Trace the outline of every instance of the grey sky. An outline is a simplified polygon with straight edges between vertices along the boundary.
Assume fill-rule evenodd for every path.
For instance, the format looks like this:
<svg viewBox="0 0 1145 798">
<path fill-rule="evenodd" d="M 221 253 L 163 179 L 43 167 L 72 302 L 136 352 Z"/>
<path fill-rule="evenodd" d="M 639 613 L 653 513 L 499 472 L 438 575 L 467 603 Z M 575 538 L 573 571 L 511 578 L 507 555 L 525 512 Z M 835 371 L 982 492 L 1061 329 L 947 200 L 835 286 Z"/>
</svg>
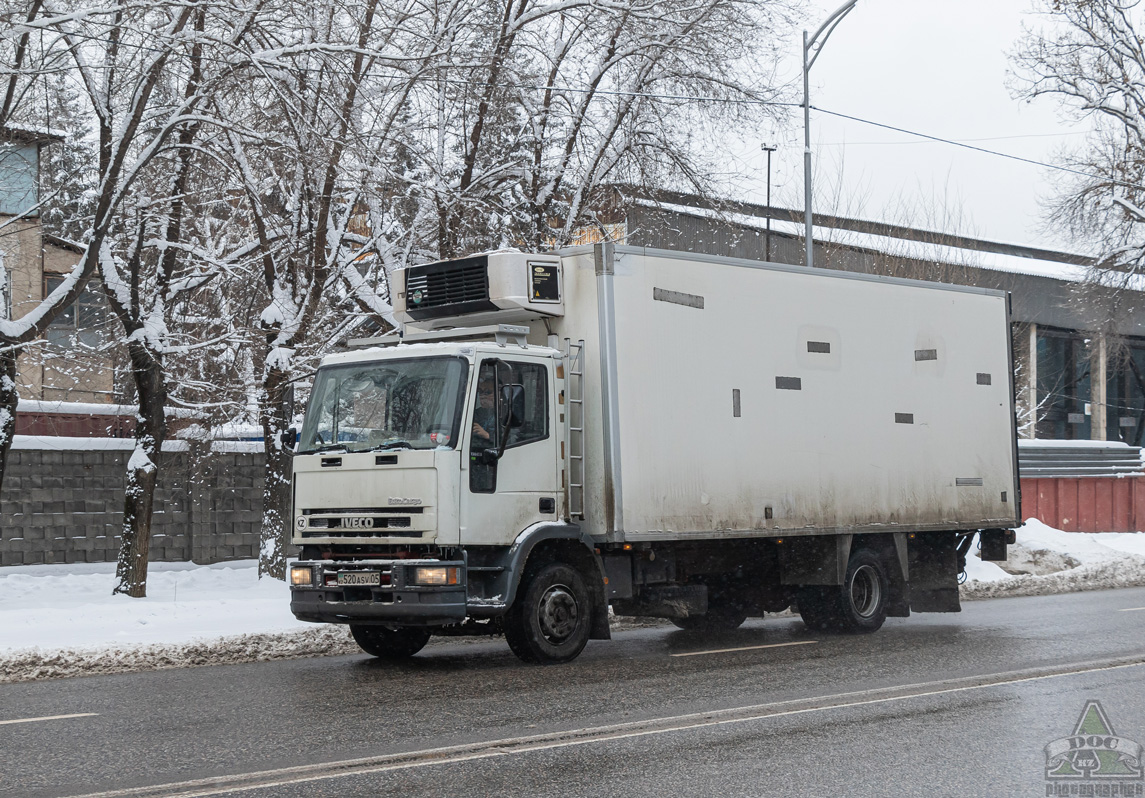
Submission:
<svg viewBox="0 0 1145 798">
<path fill-rule="evenodd" d="M 1042 24 L 1030 14 L 1031 0 L 862 0 L 835 31 L 811 73 L 811 102 L 821 108 L 1041 161 L 1051 161 L 1055 150 L 1081 142 L 1087 125 L 1065 119 L 1056 104 L 1048 99 L 1029 104 L 1012 98 L 1007 88 L 1008 52 L 1012 50 L 1025 24 Z M 816 165 L 817 210 L 912 223 L 924 227 L 955 227 L 961 232 L 995 240 L 1078 248 L 1041 230 L 1043 214 L 1038 202 L 1053 192 L 1052 176 L 1047 170 L 812 112 L 812 150 Z M 749 170 L 760 172 L 748 198 L 763 202 L 763 159 L 757 154 L 760 143 L 770 137 L 780 148 L 773 161 L 773 202 L 802 208 L 802 111 L 794 111 L 789 131 L 745 136 L 744 154 Z M 812 31 L 844 0 L 812 0 L 812 17 L 807 26 Z M 790 42 L 791 62 L 785 79 L 799 81 L 801 40 Z"/>
</svg>

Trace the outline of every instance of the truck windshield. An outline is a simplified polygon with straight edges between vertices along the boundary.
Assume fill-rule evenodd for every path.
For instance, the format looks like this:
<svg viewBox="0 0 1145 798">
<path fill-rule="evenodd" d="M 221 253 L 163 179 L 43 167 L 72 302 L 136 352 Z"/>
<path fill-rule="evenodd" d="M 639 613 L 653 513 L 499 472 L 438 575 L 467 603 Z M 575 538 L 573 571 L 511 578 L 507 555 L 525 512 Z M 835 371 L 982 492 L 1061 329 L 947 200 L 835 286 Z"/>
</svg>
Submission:
<svg viewBox="0 0 1145 798">
<path fill-rule="evenodd" d="M 437 357 L 350 364 L 321 368 L 317 374 L 300 437 L 299 454 L 338 449 L 358 451 L 410 448 L 414 449 L 451 448 L 457 443 L 467 362 L 462 358 Z"/>
</svg>

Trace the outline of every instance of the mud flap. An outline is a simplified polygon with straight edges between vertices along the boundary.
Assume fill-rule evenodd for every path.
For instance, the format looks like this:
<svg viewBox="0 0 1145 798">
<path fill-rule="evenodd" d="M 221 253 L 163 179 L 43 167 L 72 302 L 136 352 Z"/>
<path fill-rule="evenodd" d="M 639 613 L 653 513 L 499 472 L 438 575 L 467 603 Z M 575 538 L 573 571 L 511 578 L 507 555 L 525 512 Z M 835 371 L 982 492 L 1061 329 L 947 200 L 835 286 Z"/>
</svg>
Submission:
<svg viewBox="0 0 1145 798">
<path fill-rule="evenodd" d="M 603 580 L 598 580 L 599 584 L 593 586 L 594 602 L 590 628 L 589 639 L 594 640 L 611 640 L 611 628 L 609 622 L 609 604 L 603 584 Z"/>
<path fill-rule="evenodd" d="M 920 532 L 908 536 L 909 584 L 909 608 L 915 612 L 960 612 L 958 581 L 959 571 L 955 532 Z"/>
<path fill-rule="evenodd" d="M 893 536 L 894 549 L 893 560 L 888 563 L 888 574 L 891 578 L 892 585 L 887 604 L 887 616 L 892 617 L 909 617 L 911 604 L 910 572 L 907 537 L 906 533 L 896 532 Z"/>
<path fill-rule="evenodd" d="M 1011 529 L 984 529 L 979 534 L 981 561 L 1005 562 L 1007 558 L 1007 546 L 1016 543 L 1016 532 Z"/>
</svg>

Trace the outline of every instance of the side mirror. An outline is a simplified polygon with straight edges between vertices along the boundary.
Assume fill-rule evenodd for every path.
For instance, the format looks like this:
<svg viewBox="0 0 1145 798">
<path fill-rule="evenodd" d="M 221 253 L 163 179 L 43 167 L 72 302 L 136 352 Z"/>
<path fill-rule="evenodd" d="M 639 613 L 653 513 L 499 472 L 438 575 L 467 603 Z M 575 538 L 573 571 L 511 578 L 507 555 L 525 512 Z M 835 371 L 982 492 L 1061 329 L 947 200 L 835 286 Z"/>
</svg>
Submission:
<svg viewBox="0 0 1145 798">
<path fill-rule="evenodd" d="M 291 427 L 280 433 L 280 441 L 283 448 L 289 451 L 294 449 L 297 439 L 297 428 Z"/>
<path fill-rule="evenodd" d="M 490 448 L 481 450 L 478 456 L 478 460 L 481 464 L 490 466 L 495 465 L 500 458 L 502 454 L 501 450 L 497 448 Z"/>
<path fill-rule="evenodd" d="M 501 386 L 500 409 L 500 416 L 499 420 L 502 428 L 519 428 L 524 424 L 525 412 L 525 394 L 523 386 L 519 384 L 509 384 Z"/>
</svg>

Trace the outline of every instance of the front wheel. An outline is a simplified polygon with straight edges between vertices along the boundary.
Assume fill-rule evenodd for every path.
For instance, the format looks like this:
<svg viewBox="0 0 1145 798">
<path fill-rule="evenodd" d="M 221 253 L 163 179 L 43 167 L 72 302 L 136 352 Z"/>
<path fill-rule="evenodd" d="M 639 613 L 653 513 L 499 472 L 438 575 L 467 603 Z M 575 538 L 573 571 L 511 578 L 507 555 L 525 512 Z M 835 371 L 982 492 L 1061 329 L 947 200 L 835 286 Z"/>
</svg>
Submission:
<svg viewBox="0 0 1145 798">
<path fill-rule="evenodd" d="M 382 659 L 396 660 L 409 658 L 421 650 L 427 643 L 431 635 L 429 629 L 418 627 L 401 627 L 393 629 L 382 626 L 350 625 L 350 631 L 357 644 L 368 654 Z"/>
<path fill-rule="evenodd" d="M 521 585 L 518 595 L 505 619 L 504 630 L 507 641 L 512 651 L 523 661 L 544 664 L 556 664 L 570 661 L 579 655 L 588 641 L 592 609 L 592 600 L 583 578 L 575 568 L 562 563 L 552 563 L 539 569 Z"/>
</svg>

